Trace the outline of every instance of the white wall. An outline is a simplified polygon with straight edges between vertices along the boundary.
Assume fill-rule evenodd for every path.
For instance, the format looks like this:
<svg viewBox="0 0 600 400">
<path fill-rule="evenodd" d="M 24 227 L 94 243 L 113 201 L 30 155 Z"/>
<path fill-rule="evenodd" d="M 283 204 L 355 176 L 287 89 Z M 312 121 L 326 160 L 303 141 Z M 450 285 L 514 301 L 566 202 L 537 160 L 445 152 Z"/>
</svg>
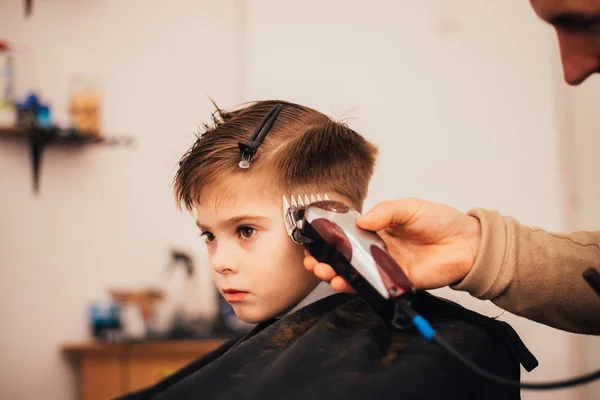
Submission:
<svg viewBox="0 0 600 400">
<path fill-rule="evenodd" d="M 0 349 L 6 360 L 0 367 L 0 385 L 12 399 L 74 399 L 73 376 L 57 352 L 60 342 L 87 338 L 85 306 L 110 286 L 154 282 L 166 261 L 169 243 L 198 249 L 194 226 L 173 205 L 170 186 L 178 159 L 191 142 L 196 127 L 211 112 L 207 94 L 226 107 L 248 100 L 280 98 L 312 106 L 335 117 L 347 117 L 351 126 L 379 145 L 382 151 L 366 207 L 384 199 L 415 195 L 467 209 L 473 206 L 493 207 L 526 223 L 554 230 L 565 229 L 559 149 L 560 118 L 564 109 L 557 97 L 558 60 L 551 30 L 537 19 L 525 0 L 496 1 L 457 0 L 344 2 L 307 0 L 302 2 L 254 1 L 185 1 L 173 2 L 53 0 L 35 2 L 33 20 L 23 21 L 21 1 L 0 4 L 0 35 L 24 45 L 18 60 L 18 93 L 38 87 L 63 118 L 70 76 L 82 72 L 97 78 L 105 94 L 104 125 L 108 133 L 135 135 L 138 145 L 134 149 L 92 147 L 70 151 L 51 149 L 44 156 L 40 198 L 33 197 L 26 147 L 4 142 L 0 145 L 0 296 L 3 326 Z M 501 317 L 511 323 L 540 361 L 539 369 L 523 378 L 535 380 L 565 377 L 573 372 L 570 335 L 505 314 Z M 500 314 L 494 306 L 445 289 L 440 293 L 486 314 Z M 573 390 L 547 394 L 523 393 L 523 399 L 575 399 Z"/>
<path fill-rule="evenodd" d="M 2 399 L 32 399 L 66 400 L 75 398 L 74 375 L 59 353 L 60 342 L 87 339 L 87 305 L 93 300 L 102 298 L 108 286 L 141 285 L 158 282 L 168 259 L 169 246 L 173 244 L 197 252 L 202 248 L 193 222 L 189 216 L 176 210 L 171 193 L 171 184 L 180 156 L 192 143 L 198 125 L 213 112 L 207 95 L 222 103 L 233 103 L 234 18 L 233 1 L 153 1 L 151 7 L 143 0 L 55 0 L 35 2 L 32 20 L 24 20 L 22 1 L 2 1 L 0 5 L 0 37 L 6 37 L 18 44 L 17 67 L 17 88 L 20 96 L 30 89 L 38 89 L 44 98 L 51 101 L 59 119 L 64 120 L 70 77 L 82 73 L 96 78 L 104 92 L 104 126 L 107 134 L 134 136 L 138 144 L 133 148 L 91 146 L 73 150 L 50 148 L 43 157 L 40 197 L 32 195 L 28 149 L 24 144 L 1 141 L 0 146 L 0 297 L 2 328 L 0 332 L 0 386 Z M 203 285 L 200 290 L 209 290 L 211 286 Z M 206 307 L 212 306 L 208 296 Z"/>
</svg>

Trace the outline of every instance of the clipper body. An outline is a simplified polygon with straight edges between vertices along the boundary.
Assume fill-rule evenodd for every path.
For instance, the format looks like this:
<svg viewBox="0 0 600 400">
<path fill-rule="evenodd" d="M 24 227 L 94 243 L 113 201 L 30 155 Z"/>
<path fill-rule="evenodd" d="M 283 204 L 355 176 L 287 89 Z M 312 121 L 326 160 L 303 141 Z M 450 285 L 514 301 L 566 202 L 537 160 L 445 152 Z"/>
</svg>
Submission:
<svg viewBox="0 0 600 400">
<path fill-rule="evenodd" d="M 320 195 L 316 196 L 301 196 L 297 202 L 292 196 L 291 205 L 284 196 L 284 218 L 288 233 L 295 242 L 303 244 L 307 251 L 320 262 L 327 263 L 357 291 L 370 301 L 379 302 L 386 300 L 398 299 L 413 292 L 412 284 L 394 260 L 387 252 L 385 244 L 376 233 L 361 229 L 356 224 L 359 213 L 340 202 L 320 199 Z"/>
</svg>

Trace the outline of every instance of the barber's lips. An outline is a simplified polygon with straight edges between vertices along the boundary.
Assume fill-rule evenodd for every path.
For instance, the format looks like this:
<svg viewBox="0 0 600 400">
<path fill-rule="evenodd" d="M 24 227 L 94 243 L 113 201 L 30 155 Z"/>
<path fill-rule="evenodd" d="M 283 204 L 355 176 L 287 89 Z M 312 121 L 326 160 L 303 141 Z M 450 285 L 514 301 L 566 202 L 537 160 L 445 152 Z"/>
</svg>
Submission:
<svg viewBox="0 0 600 400">
<path fill-rule="evenodd" d="M 238 302 L 243 301 L 248 294 L 248 292 L 243 291 L 235 289 L 229 289 L 229 288 L 223 290 L 223 295 L 226 300 L 227 301 L 231 303 L 232 302 Z"/>
</svg>

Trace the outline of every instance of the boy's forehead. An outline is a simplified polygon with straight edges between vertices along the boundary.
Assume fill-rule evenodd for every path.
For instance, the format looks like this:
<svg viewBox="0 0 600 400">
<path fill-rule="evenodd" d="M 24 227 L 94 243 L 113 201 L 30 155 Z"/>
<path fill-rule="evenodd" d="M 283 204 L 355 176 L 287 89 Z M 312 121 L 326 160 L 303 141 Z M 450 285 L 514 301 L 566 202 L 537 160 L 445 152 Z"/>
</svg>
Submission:
<svg viewBox="0 0 600 400">
<path fill-rule="evenodd" d="M 250 201 L 258 203 L 270 203 L 282 196 L 274 188 L 269 185 L 267 180 L 262 180 L 254 178 L 243 179 L 243 177 L 237 177 L 233 178 L 228 178 L 207 187 L 202 190 L 199 201 L 199 205 L 204 206 L 216 205 L 221 206 L 232 206 L 239 207 Z"/>
<path fill-rule="evenodd" d="M 198 222 L 202 222 L 209 219 L 214 220 L 226 219 L 242 215 L 255 215 L 260 216 L 273 217 L 281 215 L 281 195 L 271 188 L 262 184 L 255 184 L 251 181 L 243 182 L 237 180 L 232 182 L 227 182 L 207 188 L 203 192 L 196 208 Z"/>
</svg>

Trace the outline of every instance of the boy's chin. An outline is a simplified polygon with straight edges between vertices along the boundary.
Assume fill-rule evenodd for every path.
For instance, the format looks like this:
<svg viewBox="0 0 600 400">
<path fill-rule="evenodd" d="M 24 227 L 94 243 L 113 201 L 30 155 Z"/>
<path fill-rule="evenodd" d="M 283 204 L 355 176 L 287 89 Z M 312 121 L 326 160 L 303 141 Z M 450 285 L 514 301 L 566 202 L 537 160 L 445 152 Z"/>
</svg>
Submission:
<svg viewBox="0 0 600 400">
<path fill-rule="evenodd" d="M 253 306 L 241 304 L 232 305 L 234 311 L 237 317 L 244 322 L 251 324 L 256 324 L 270 319 L 274 317 L 279 314 L 273 310 L 266 310 L 260 307 Z"/>
</svg>

